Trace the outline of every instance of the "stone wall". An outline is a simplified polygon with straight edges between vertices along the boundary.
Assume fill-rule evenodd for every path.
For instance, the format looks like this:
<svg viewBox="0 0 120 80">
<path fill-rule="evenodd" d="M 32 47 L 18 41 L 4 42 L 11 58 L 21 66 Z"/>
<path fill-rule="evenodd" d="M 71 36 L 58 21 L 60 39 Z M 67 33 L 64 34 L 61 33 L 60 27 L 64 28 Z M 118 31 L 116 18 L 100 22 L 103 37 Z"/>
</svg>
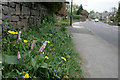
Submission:
<svg viewBox="0 0 120 80">
<path fill-rule="evenodd" d="M 28 26 L 36 24 L 38 21 L 39 23 L 43 14 L 47 14 L 49 13 L 50 15 L 50 11 L 43 5 L 42 6 L 42 2 L 2 2 L 2 4 L 0 4 L 0 8 L 2 5 L 2 11 L 0 11 L 0 16 L 2 15 L 2 17 L 0 17 L 0 22 L 2 19 L 2 21 L 6 21 L 11 24 L 11 25 L 16 27 L 17 28 L 22 28 L 20 27 L 25 28 Z"/>
</svg>

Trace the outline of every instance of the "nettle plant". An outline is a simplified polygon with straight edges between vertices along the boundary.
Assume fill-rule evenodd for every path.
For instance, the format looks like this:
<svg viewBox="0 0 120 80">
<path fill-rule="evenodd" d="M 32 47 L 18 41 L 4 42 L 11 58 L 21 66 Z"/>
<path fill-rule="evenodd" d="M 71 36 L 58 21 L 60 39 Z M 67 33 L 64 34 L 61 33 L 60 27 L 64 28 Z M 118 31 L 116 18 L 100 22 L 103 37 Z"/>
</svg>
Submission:
<svg viewBox="0 0 120 80">
<path fill-rule="evenodd" d="M 9 24 L 6 23 L 8 22 L 4 22 L 2 27 L 3 29 L 2 39 L 2 43 L 3 65 L 3 78 L 41 78 L 47 79 L 60 78 L 64 78 L 68 75 L 67 73 L 68 71 L 66 67 L 67 63 L 67 58 L 63 57 L 67 54 L 63 54 L 59 56 L 56 55 L 60 55 L 54 52 L 57 52 L 54 47 L 60 46 L 64 44 L 58 44 L 54 45 L 53 44 L 56 40 L 56 38 L 51 37 L 56 34 L 58 35 L 55 35 L 60 37 L 58 38 L 62 37 L 57 33 L 59 32 L 48 24 L 48 22 L 46 25 L 46 22 L 40 25 L 38 25 L 35 27 L 30 28 L 27 30 L 26 31 L 22 30 L 16 30 Z M 62 39 L 63 43 L 65 42 L 64 38 L 63 40 Z M 44 29 L 43 27 L 44 25 Z M 36 30 L 37 28 L 37 32 Z M 48 34 L 47 32 L 48 30 Z M 59 41 L 57 42 L 59 43 Z"/>
</svg>

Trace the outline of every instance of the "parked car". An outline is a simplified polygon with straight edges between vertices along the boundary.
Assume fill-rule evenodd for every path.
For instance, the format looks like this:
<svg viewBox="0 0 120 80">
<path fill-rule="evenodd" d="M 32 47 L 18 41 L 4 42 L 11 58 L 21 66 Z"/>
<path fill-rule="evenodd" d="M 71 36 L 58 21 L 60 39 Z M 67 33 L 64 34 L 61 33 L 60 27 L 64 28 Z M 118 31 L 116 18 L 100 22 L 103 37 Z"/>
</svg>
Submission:
<svg viewBox="0 0 120 80">
<path fill-rule="evenodd" d="M 97 19 L 93 20 L 96 22 L 99 22 L 99 20 Z"/>
</svg>

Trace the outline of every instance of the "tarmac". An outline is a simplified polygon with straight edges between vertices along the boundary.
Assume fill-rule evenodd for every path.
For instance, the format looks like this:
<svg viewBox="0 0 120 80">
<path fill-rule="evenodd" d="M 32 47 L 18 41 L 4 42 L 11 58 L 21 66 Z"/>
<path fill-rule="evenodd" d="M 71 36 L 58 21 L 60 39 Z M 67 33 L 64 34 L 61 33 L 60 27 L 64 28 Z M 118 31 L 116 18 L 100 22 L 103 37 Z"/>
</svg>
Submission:
<svg viewBox="0 0 120 80">
<path fill-rule="evenodd" d="M 72 34 L 72 38 L 74 46 L 76 50 L 79 54 L 82 60 L 82 69 L 84 74 L 86 78 L 118 78 L 118 48 L 114 46 L 98 36 L 94 34 L 94 33 L 87 29 L 83 26 L 80 25 L 80 22 L 76 22 L 78 23 L 74 23 L 72 27 L 67 27 L 67 32 L 70 34 Z"/>
</svg>

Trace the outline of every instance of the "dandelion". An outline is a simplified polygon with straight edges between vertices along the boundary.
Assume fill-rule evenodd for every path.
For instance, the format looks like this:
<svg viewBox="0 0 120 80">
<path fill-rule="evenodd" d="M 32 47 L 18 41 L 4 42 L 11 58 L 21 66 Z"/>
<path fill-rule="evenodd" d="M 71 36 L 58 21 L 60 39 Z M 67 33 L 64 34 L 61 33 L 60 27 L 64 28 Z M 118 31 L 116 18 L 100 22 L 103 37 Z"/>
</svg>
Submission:
<svg viewBox="0 0 120 80">
<path fill-rule="evenodd" d="M 24 77 L 25 78 L 29 78 L 29 74 L 27 72 Z"/>
<path fill-rule="evenodd" d="M 18 34 L 18 32 L 15 32 L 15 34 Z"/>
<path fill-rule="evenodd" d="M 9 30 L 8 33 L 11 33 L 11 30 Z"/>
<path fill-rule="evenodd" d="M 20 35 L 21 35 L 21 31 L 19 31 L 18 38 L 18 40 L 21 40 Z"/>
<path fill-rule="evenodd" d="M 47 56 L 44 57 L 47 59 L 49 59 L 49 57 Z"/>
<path fill-rule="evenodd" d="M 23 40 L 24 44 L 25 43 L 29 42 L 27 40 Z"/>
<path fill-rule="evenodd" d="M 61 60 L 62 58 L 65 62 L 66 60 L 66 58 L 65 57 L 61 57 Z"/>
<path fill-rule="evenodd" d="M 47 43 L 50 43 L 50 41 L 47 41 Z"/>
<path fill-rule="evenodd" d="M 19 60 L 21 58 L 20 53 L 18 50 L 18 55 L 17 56 Z"/>
<path fill-rule="evenodd" d="M 41 48 L 39 50 L 41 53 L 46 46 L 47 42 L 48 41 L 45 41 Z"/>
<path fill-rule="evenodd" d="M 35 40 L 33 40 L 33 42 L 31 46 L 31 48 L 32 50 L 35 43 Z"/>
</svg>

